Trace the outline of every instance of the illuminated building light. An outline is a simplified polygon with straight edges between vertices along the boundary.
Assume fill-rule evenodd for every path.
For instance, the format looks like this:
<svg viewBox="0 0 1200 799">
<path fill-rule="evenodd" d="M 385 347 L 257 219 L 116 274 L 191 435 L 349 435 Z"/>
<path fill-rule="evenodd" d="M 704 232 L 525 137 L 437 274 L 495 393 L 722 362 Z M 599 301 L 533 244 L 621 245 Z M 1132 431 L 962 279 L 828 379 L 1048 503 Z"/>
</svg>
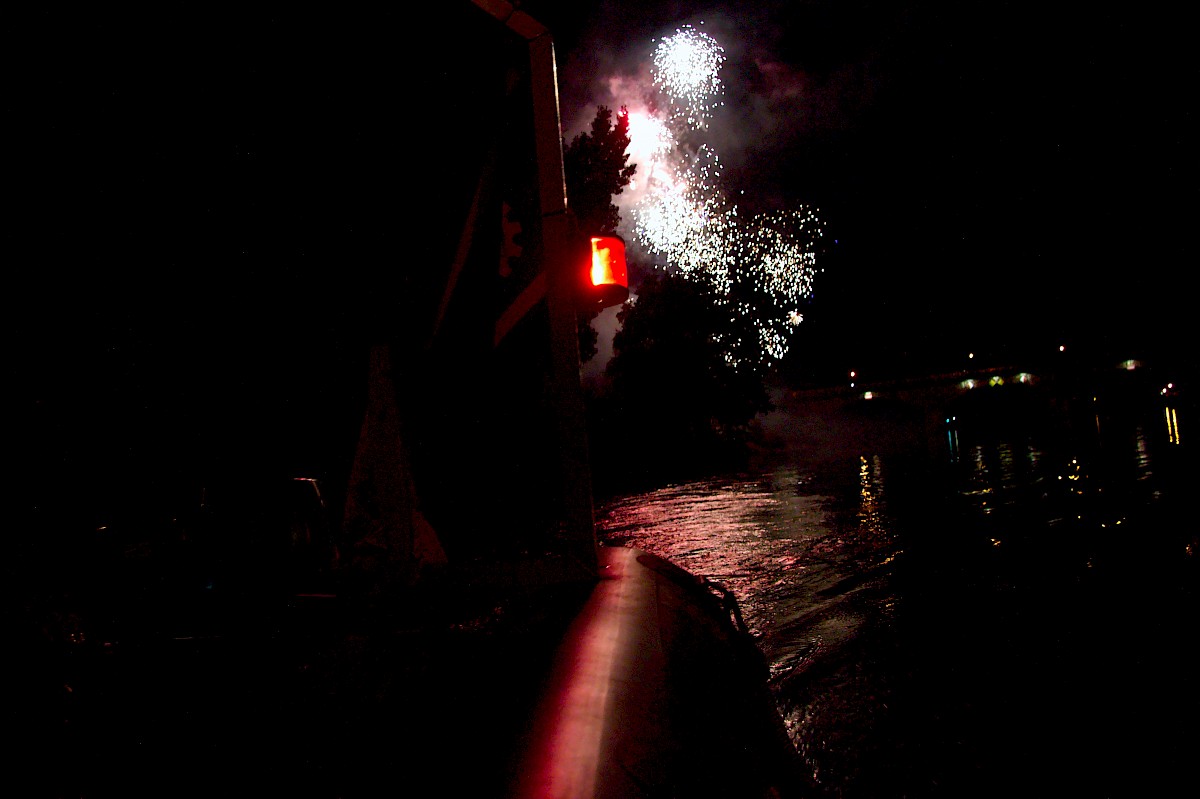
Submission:
<svg viewBox="0 0 1200 799">
<path fill-rule="evenodd" d="M 1165 409 L 1167 429 L 1169 443 L 1177 445 L 1181 443 L 1177 413 L 1175 408 L 1171 407 Z"/>
</svg>

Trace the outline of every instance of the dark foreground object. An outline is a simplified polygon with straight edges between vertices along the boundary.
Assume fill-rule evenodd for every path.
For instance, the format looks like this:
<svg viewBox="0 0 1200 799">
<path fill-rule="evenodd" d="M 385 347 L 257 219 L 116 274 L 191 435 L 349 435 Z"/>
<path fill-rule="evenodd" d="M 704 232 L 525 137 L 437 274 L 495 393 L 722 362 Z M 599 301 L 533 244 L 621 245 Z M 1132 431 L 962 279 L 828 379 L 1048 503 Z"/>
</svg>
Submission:
<svg viewBox="0 0 1200 799">
<path fill-rule="evenodd" d="M 729 796 L 787 796 L 798 794 L 798 761 L 768 692 L 763 657 L 713 587 L 658 558 L 632 549 L 602 548 L 600 580 L 502 597 L 432 589 L 418 618 L 364 614 L 331 596 L 296 597 L 268 628 L 247 625 L 240 633 L 81 648 L 67 659 L 46 657 L 41 664 L 25 661 L 11 730 L 20 736 L 18 762 L 31 795 L 65 796 L 144 795 L 245 792 L 313 796 Z"/>
</svg>

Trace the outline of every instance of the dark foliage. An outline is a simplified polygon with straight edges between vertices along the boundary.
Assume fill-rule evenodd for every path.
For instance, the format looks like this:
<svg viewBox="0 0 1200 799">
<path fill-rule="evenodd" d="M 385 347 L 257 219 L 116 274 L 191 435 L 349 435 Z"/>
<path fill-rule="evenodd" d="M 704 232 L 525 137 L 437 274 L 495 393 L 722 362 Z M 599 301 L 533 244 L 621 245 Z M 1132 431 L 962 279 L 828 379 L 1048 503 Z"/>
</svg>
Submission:
<svg viewBox="0 0 1200 799">
<path fill-rule="evenodd" d="M 637 164 L 628 164 L 630 139 L 628 115 L 623 107 L 614 120 L 612 109 L 599 105 L 589 132 L 578 134 L 564 149 L 564 163 L 569 205 L 582 235 L 615 233 L 621 221 L 619 211 L 611 198 L 621 194 L 636 172 Z M 590 324 L 598 310 L 590 312 L 580 312 L 578 325 L 581 362 L 587 362 L 597 354 L 597 334 Z"/>
<path fill-rule="evenodd" d="M 581 230 L 586 232 L 611 233 L 616 231 L 621 221 L 618 209 L 611 198 L 621 194 L 636 172 L 637 164 L 628 164 L 629 122 L 627 111 L 623 107 L 614 122 L 612 109 L 599 105 L 589 132 L 578 134 L 564 149 L 564 166 L 569 204 Z"/>
<path fill-rule="evenodd" d="M 608 381 L 603 392 L 592 397 L 592 452 L 601 483 L 617 471 L 634 480 L 651 480 L 709 472 L 736 464 L 750 438 L 753 418 L 772 407 L 762 377 L 757 372 L 735 369 L 725 358 L 723 348 L 712 334 L 728 325 L 716 303 L 694 282 L 656 272 L 639 284 L 637 301 L 622 308 L 618 318 L 622 326 L 614 338 L 614 356 L 607 370 Z M 632 452 L 637 452 L 636 464 L 628 463 Z"/>
</svg>

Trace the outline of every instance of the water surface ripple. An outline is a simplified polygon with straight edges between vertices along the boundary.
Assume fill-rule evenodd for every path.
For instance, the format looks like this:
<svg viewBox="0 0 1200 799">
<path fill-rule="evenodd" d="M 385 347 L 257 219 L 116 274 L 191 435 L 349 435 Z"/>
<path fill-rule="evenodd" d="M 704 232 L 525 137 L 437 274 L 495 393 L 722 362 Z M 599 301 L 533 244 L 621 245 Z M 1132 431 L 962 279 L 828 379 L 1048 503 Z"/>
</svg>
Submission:
<svg viewBox="0 0 1200 799">
<path fill-rule="evenodd" d="M 1196 488 L 1186 451 L 1165 441 L 1152 418 L 1096 418 L 1095 436 L 1016 425 L 978 425 L 957 432 L 943 453 L 861 450 L 858 454 L 797 452 L 761 471 L 681 484 L 613 498 L 596 509 L 601 545 L 643 548 L 730 589 L 770 665 L 772 686 L 794 743 L 804 758 L 814 796 L 863 797 L 976 796 L 1139 796 L 1185 776 L 1191 779 L 1200 710 L 1196 689 L 1197 533 L 1187 496 Z"/>
</svg>

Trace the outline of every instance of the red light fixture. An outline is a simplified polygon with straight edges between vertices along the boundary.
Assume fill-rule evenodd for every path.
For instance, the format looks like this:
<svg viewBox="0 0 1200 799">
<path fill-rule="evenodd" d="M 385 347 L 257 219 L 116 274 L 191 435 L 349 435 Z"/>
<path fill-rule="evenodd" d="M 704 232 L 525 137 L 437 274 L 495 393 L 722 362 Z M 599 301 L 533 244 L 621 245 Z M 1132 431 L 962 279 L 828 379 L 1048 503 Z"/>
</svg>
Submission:
<svg viewBox="0 0 1200 799">
<path fill-rule="evenodd" d="M 629 297 L 625 244 L 623 239 L 616 235 L 591 236 L 590 296 L 596 305 L 605 307 L 622 303 Z"/>
</svg>

